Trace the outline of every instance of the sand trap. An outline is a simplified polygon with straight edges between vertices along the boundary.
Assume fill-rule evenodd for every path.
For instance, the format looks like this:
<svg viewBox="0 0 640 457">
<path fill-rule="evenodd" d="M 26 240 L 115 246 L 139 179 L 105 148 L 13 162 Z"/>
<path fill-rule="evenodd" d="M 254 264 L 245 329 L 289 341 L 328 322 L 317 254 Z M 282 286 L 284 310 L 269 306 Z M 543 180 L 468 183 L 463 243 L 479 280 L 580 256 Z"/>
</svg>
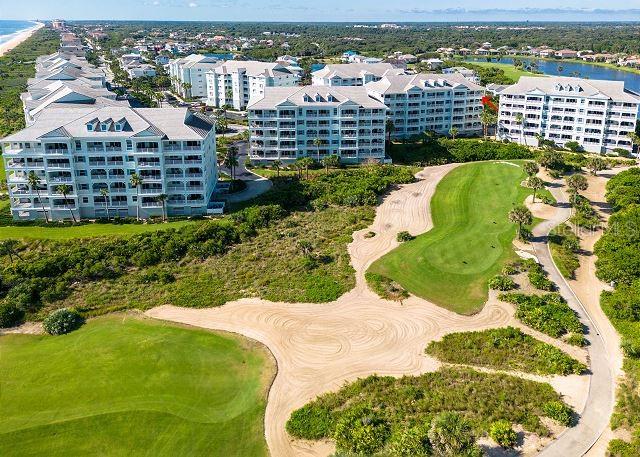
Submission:
<svg viewBox="0 0 640 457">
<path fill-rule="evenodd" d="M 388 195 L 377 209 L 375 220 L 369 228 L 355 233 L 348 248 L 356 274 L 356 288 L 329 304 L 297 304 L 275 303 L 257 299 L 243 299 L 212 309 L 186 309 L 167 305 L 149 310 L 146 314 L 153 317 L 211 329 L 235 332 L 262 342 L 273 352 L 278 365 L 278 372 L 269 394 L 265 420 L 266 439 L 272 456 L 326 456 L 334 451 L 332 443 L 293 441 L 286 432 L 285 424 L 291 412 L 323 393 L 340 388 L 345 382 L 376 373 L 382 375 L 415 375 L 438 369 L 441 363 L 423 354 L 427 343 L 452 332 L 521 325 L 514 319 L 512 305 L 499 302 L 493 292 L 482 312 L 472 316 L 459 315 L 412 296 L 401 304 L 382 300 L 367 288 L 363 274 L 371 263 L 397 246 L 396 236 L 399 231 L 406 230 L 413 234 L 423 233 L 432 227 L 429 204 L 437 184 L 456 164 L 425 168 L 417 176 L 421 181 L 402 186 Z M 569 402 L 577 406 L 584 404 L 589 378 L 576 376 L 557 381 L 547 378 Z M 530 437 L 523 448 L 538 450 L 541 444 Z M 378 235 L 368 239 L 363 235 L 372 230 Z M 564 349 L 563 343 L 554 340 L 553 344 Z"/>
</svg>

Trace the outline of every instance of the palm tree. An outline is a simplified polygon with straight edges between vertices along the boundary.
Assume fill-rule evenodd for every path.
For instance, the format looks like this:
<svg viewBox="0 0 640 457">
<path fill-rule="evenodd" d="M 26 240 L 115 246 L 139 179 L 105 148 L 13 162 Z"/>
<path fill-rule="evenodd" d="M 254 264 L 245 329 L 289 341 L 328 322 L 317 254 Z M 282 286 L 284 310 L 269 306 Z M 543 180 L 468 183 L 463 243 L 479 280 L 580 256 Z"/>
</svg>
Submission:
<svg viewBox="0 0 640 457">
<path fill-rule="evenodd" d="M 277 175 L 278 179 L 280 175 L 280 170 L 282 166 L 282 162 L 280 160 L 276 160 L 272 162 L 272 168 L 276 170 Z"/>
<path fill-rule="evenodd" d="M 215 126 L 217 131 L 220 130 L 222 134 L 222 137 L 225 138 L 226 131 L 228 127 L 228 120 L 223 116 L 219 116 L 216 120 Z"/>
<path fill-rule="evenodd" d="M 182 85 L 184 93 L 184 97 L 186 98 L 190 98 L 191 96 L 189 93 L 190 89 L 192 88 L 192 84 L 187 82 L 182 83 Z"/>
<path fill-rule="evenodd" d="M 395 131 L 395 126 L 394 122 L 390 119 L 388 119 L 385 124 L 387 137 L 387 142 L 390 146 L 391 142 L 391 137 L 392 135 Z"/>
<path fill-rule="evenodd" d="M 130 177 L 130 183 L 132 187 L 136 189 L 136 220 L 139 221 L 140 219 L 139 211 L 140 207 L 140 203 L 139 192 L 140 188 L 143 183 L 142 179 L 137 173 L 133 173 Z"/>
<path fill-rule="evenodd" d="M 100 190 L 100 194 L 105 200 L 105 206 L 107 218 L 108 221 L 110 219 L 109 214 L 109 192 L 108 188 L 101 188 Z"/>
<path fill-rule="evenodd" d="M 588 182 L 586 178 L 582 175 L 578 174 L 573 174 L 565 179 L 568 188 L 571 195 L 571 201 L 575 204 L 578 199 L 579 191 L 585 191 L 588 187 Z"/>
<path fill-rule="evenodd" d="M 167 218 L 166 213 L 166 202 L 168 198 L 167 194 L 162 193 L 156 197 L 156 201 L 160 202 L 162 206 L 162 221 L 166 221 Z"/>
<path fill-rule="evenodd" d="M 600 157 L 589 157 L 586 161 L 585 166 L 591 171 L 592 175 L 596 176 L 598 171 L 606 170 L 607 164 L 605 160 Z"/>
<path fill-rule="evenodd" d="M 13 260 L 13 255 L 22 260 L 22 258 L 19 254 L 17 248 L 20 244 L 19 240 L 12 239 L 8 239 L 0 242 L 0 256 L 8 255 L 12 264 Z"/>
<path fill-rule="evenodd" d="M 524 163 L 523 168 L 526 173 L 529 177 L 531 177 L 537 174 L 539 170 L 539 169 L 538 165 L 534 162 L 530 161 L 528 161 Z"/>
<path fill-rule="evenodd" d="M 485 139 L 487 139 L 489 126 L 496 124 L 497 120 L 497 116 L 494 112 L 489 109 L 484 109 L 480 115 L 480 119 L 483 126 L 483 135 Z"/>
<path fill-rule="evenodd" d="M 230 169 L 231 175 L 231 180 L 235 179 L 235 167 L 239 165 L 238 159 L 237 157 L 238 153 L 238 149 L 236 145 L 232 145 L 227 148 L 226 154 L 223 160 L 223 165 Z"/>
<path fill-rule="evenodd" d="M 228 89 L 225 93 L 225 101 L 227 102 L 229 101 L 233 102 L 233 91 L 232 89 Z M 225 107 L 230 105 L 227 103 L 225 103 Z M 226 112 L 226 109 L 225 110 Z"/>
<path fill-rule="evenodd" d="M 520 131 L 521 143 L 525 143 L 526 146 L 526 141 L 524 138 L 524 117 L 522 113 L 516 113 L 515 117 L 515 121 L 520 127 Z"/>
<path fill-rule="evenodd" d="M 457 135 L 459 131 L 459 129 L 455 127 L 451 127 L 449 131 L 450 134 L 453 140 L 455 140 Z"/>
<path fill-rule="evenodd" d="M 306 179 L 309 179 L 309 170 L 310 166 L 314 163 L 313 159 L 309 157 L 304 157 L 297 160 L 297 161 L 300 166 L 305 169 Z"/>
<path fill-rule="evenodd" d="M 527 187 L 533 189 L 533 197 L 532 202 L 536 203 L 535 202 L 537 191 L 540 190 L 544 188 L 544 182 L 543 180 L 535 176 L 531 176 L 527 179 L 526 183 Z"/>
<path fill-rule="evenodd" d="M 67 208 L 71 215 L 74 223 L 77 222 L 74 214 L 72 208 L 68 205 L 68 201 L 67 196 L 72 190 L 72 189 L 69 185 L 65 184 L 61 184 L 56 187 L 57 192 L 59 192 L 63 196 L 65 207 Z"/>
<path fill-rule="evenodd" d="M 509 212 L 508 217 L 510 222 L 518 224 L 518 228 L 517 235 L 521 240 L 522 234 L 522 226 L 525 225 L 531 224 L 533 218 L 532 214 L 529 209 L 522 205 L 520 205 L 515 207 Z"/>
<path fill-rule="evenodd" d="M 323 157 L 322 162 L 325 167 L 326 173 L 330 170 L 328 169 L 332 167 L 336 168 L 340 165 L 340 160 L 339 156 L 335 155 L 330 155 L 330 156 Z"/>
<path fill-rule="evenodd" d="M 635 146 L 636 149 L 640 144 L 640 135 L 639 135 L 635 132 L 628 132 L 627 135 L 631 141 L 632 143 L 632 152 Z M 639 156 L 640 158 L 640 153 Z"/>
<path fill-rule="evenodd" d="M 320 138 L 316 138 L 313 140 L 313 144 L 316 148 L 316 151 L 317 161 L 320 161 L 320 146 L 322 146 L 323 142 Z"/>
<path fill-rule="evenodd" d="M 45 219 L 45 222 L 48 223 L 48 216 L 44 204 L 40 195 L 40 191 L 38 187 L 41 181 L 39 176 L 33 171 L 30 171 L 27 178 L 28 183 L 31 188 L 31 193 L 35 188 L 38 198 L 38 200 L 41 204 Z"/>
</svg>

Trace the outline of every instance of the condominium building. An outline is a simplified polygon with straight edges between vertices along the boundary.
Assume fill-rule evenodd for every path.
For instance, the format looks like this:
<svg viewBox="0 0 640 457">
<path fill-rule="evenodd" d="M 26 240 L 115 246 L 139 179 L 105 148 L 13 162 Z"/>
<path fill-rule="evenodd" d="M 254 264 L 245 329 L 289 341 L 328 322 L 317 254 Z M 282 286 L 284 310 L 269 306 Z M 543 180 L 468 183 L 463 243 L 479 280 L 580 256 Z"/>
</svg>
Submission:
<svg viewBox="0 0 640 457">
<path fill-rule="evenodd" d="M 521 77 L 517 83 L 506 88 L 500 92 L 498 131 L 499 138 L 532 145 L 537 144 L 536 135 L 541 135 L 561 146 L 568 142 L 578 142 L 586 151 L 602 153 L 619 148 L 631 151 L 633 146 L 628 134 L 635 131 L 640 103 L 640 95 L 626 90 L 622 81 L 587 80 L 569 77 Z"/>
<path fill-rule="evenodd" d="M 443 134 L 447 134 L 455 127 L 460 135 L 476 134 L 482 130 L 480 115 L 483 109 L 482 102 L 483 88 L 458 74 L 445 75 L 439 74 L 418 74 L 416 75 L 387 75 L 378 81 L 364 85 L 368 95 L 385 104 L 388 108 L 387 117 L 395 124 L 392 136 L 404 138 L 420 134 L 426 131 L 433 131 Z"/>
<path fill-rule="evenodd" d="M 266 87 L 289 87 L 298 85 L 299 76 L 293 73 L 281 64 L 255 61 L 236 61 L 232 60 L 225 62 L 206 73 L 207 95 L 207 105 L 219 107 L 227 104 L 238 110 L 244 110 L 252 97 L 262 96 Z"/>
<path fill-rule="evenodd" d="M 381 102 L 370 97 L 364 87 L 333 87 L 305 86 L 303 87 L 266 87 L 263 95 L 252 99 L 248 107 L 249 126 L 251 135 L 250 158 L 258 162 L 266 162 L 274 160 L 292 160 L 307 156 L 319 160 L 328 155 L 338 155 L 344 162 L 360 162 L 370 159 L 383 160 L 385 156 L 385 118 L 386 106 Z"/>
<path fill-rule="evenodd" d="M 186 57 L 169 61 L 169 75 L 171 79 L 174 90 L 183 97 L 202 98 L 207 96 L 206 73 L 212 70 L 223 63 L 218 59 L 199 54 L 192 54 Z"/>
<path fill-rule="evenodd" d="M 323 68 L 312 73 L 312 84 L 323 86 L 361 86 L 367 83 L 380 80 L 384 76 L 390 74 L 403 74 L 404 70 L 395 67 L 389 63 L 375 63 L 371 64 L 365 63 L 349 63 L 347 64 L 331 64 L 327 65 Z"/>
<path fill-rule="evenodd" d="M 217 180 L 215 133 L 213 122 L 206 116 L 183 109 L 168 108 L 91 107 L 87 108 L 45 109 L 32 125 L 1 140 L 12 215 L 16 220 L 43 219 L 45 210 L 50 220 L 71 219 L 70 211 L 78 218 L 133 217 L 139 210 L 141 217 L 158 216 L 162 214 L 162 203 L 157 199 L 160 194 L 167 194 L 166 207 L 168 215 L 205 215 Z M 135 174 L 141 178 L 142 184 L 136 187 L 131 185 L 131 177 Z M 39 184 L 34 186 L 28 181 L 31 171 L 39 178 Z M 69 185 L 66 199 L 61 192 L 61 184 Z"/>
</svg>

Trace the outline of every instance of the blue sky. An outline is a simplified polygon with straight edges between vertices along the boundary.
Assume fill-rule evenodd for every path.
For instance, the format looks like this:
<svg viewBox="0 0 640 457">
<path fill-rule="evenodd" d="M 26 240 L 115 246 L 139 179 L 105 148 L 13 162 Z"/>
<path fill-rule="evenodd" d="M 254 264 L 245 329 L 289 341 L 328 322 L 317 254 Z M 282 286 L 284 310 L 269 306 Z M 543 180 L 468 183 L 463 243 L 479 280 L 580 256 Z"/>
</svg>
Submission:
<svg viewBox="0 0 640 457">
<path fill-rule="evenodd" d="M 446 21 L 565 20 L 578 21 L 629 20 L 640 21 L 640 0 L 527 0 L 486 0 L 481 2 L 469 0 L 375 0 L 145 0 L 20 0 L 0 0 L 0 19 L 28 19 L 37 18 L 48 19 L 59 17 L 69 19 L 119 19 L 170 20 L 289 21 Z"/>
</svg>

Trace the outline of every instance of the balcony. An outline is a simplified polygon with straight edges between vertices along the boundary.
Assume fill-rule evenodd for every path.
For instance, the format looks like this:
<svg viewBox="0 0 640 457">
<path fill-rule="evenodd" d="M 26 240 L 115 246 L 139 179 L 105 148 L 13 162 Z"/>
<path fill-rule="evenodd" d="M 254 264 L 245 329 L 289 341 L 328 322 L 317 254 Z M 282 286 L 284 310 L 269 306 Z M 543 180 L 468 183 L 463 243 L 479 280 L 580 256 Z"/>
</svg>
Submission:
<svg viewBox="0 0 640 457">
<path fill-rule="evenodd" d="M 202 177 L 203 175 L 202 171 L 197 173 L 186 173 L 185 176 L 188 177 Z"/>
</svg>

